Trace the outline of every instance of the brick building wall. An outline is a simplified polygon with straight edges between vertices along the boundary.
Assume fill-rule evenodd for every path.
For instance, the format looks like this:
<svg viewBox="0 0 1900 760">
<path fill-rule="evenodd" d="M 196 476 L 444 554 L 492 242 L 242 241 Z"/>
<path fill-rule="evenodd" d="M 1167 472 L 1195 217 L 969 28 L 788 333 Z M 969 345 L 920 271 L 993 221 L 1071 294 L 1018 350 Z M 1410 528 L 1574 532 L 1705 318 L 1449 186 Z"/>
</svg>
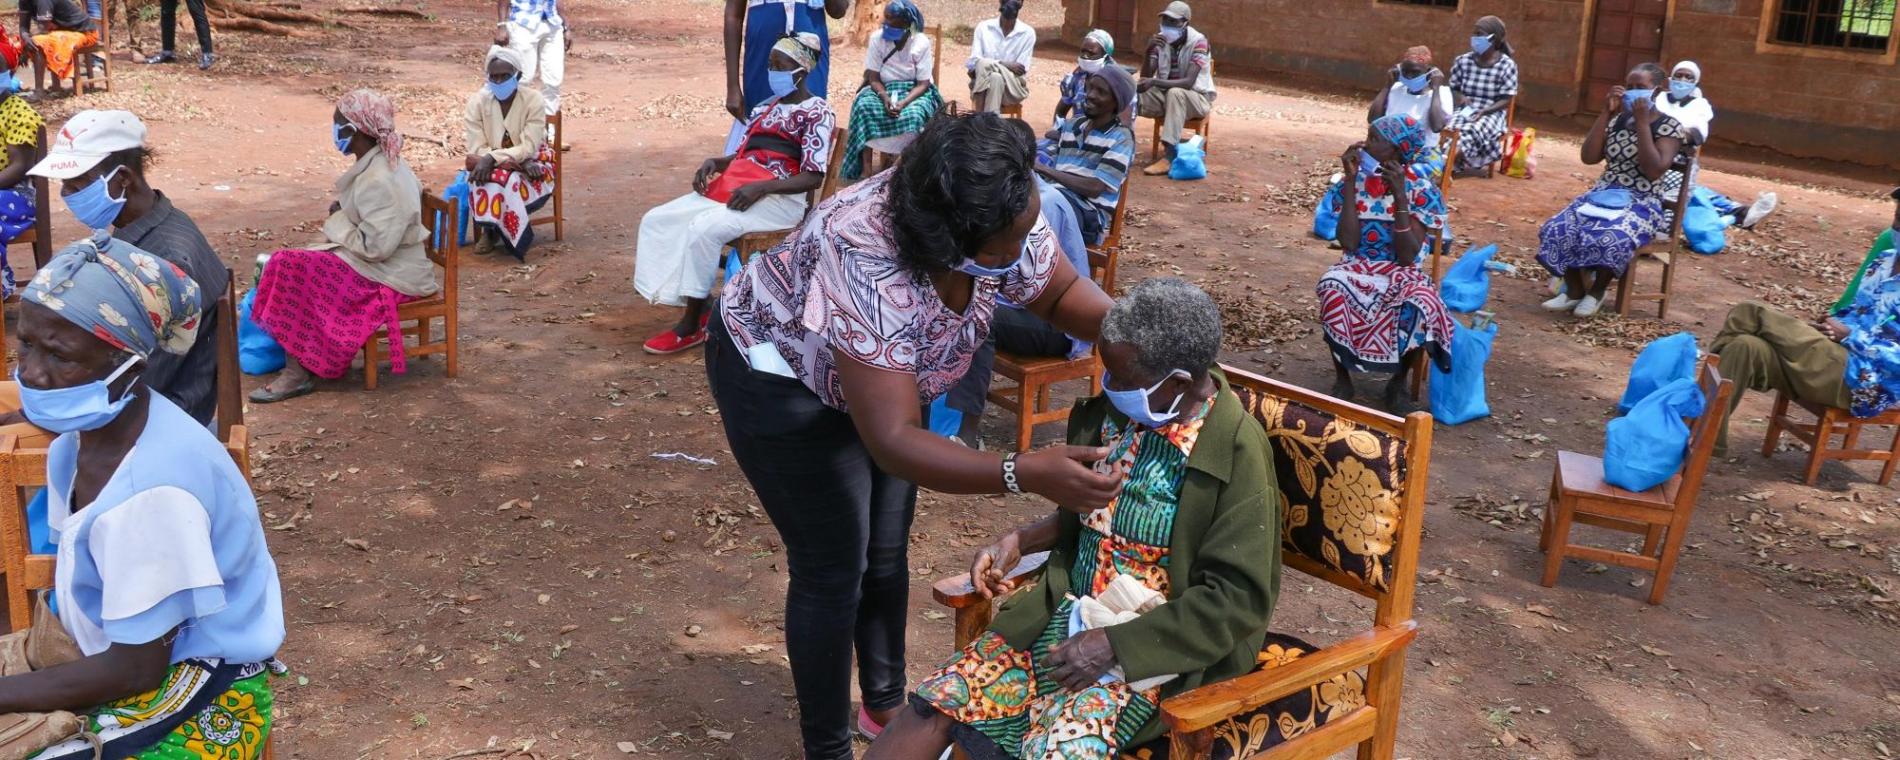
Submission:
<svg viewBox="0 0 1900 760">
<path fill-rule="evenodd" d="M 1472 23 L 1486 14 L 1505 19 L 1520 71 L 1522 108 L 1563 115 L 1578 113 L 1592 0 L 1464 0 L 1460 9 L 1418 7 L 1374 0 L 1192 0 L 1196 24 L 1215 44 L 1217 72 L 1222 64 L 1269 72 L 1287 72 L 1368 92 L 1379 84 L 1407 46 L 1430 45 L 1440 66 L 1449 69 L 1452 58 L 1468 49 Z M 1841 53 L 1821 57 L 1757 47 L 1764 0 L 1672 0 L 1672 19 L 1665 25 L 1662 63 L 1693 59 L 1703 67 L 1706 92 L 1717 109 L 1716 138 L 1769 147 L 1791 155 L 1900 167 L 1900 65 L 1877 54 Z M 1075 44 L 1090 27 L 1097 0 L 1065 0 L 1064 39 Z M 1144 44 L 1167 0 L 1136 0 L 1138 39 L 1117 42 L 1124 51 Z M 1139 54 L 1117 56 L 1133 64 Z"/>
</svg>

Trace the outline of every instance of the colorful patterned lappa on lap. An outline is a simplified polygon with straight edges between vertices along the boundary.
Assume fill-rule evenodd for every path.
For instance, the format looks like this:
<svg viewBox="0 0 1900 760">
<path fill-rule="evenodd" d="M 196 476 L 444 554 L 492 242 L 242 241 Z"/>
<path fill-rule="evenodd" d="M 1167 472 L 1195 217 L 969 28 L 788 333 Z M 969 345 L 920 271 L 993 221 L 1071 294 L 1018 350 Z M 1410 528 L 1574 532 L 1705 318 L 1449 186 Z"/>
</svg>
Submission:
<svg viewBox="0 0 1900 760">
<path fill-rule="evenodd" d="M 1027 652 L 1010 647 L 1000 635 L 986 631 L 920 685 L 916 698 L 987 738 L 1004 754 L 1026 760 L 1107 760 L 1128 744 L 1158 712 L 1159 688 L 1139 691 L 1118 680 L 1075 691 L 1064 689 L 1040 671 L 1052 647 L 1069 638 L 1070 611 L 1076 601 L 1066 599 Z M 1070 577 L 1071 587 L 1097 597 L 1121 574 L 1165 595 L 1169 588 L 1167 558 L 1185 465 L 1212 403 L 1210 399 L 1186 421 L 1153 429 L 1130 422 L 1117 426 L 1105 419 L 1101 436 L 1109 451 L 1104 465 L 1121 479 L 1121 488 L 1108 505 L 1083 518 Z"/>
<path fill-rule="evenodd" d="M 100 739 L 106 757 L 130 757 L 142 760 L 256 760 L 261 757 L 272 726 L 273 702 L 270 665 L 221 665 L 213 661 L 188 660 L 174 665 L 159 689 L 108 704 L 83 717 L 86 731 Z M 34 756 L 33 760 L 77 760 L 95 757 L 92 743 L 83 737 L 51 747 Z"/>
</svg>

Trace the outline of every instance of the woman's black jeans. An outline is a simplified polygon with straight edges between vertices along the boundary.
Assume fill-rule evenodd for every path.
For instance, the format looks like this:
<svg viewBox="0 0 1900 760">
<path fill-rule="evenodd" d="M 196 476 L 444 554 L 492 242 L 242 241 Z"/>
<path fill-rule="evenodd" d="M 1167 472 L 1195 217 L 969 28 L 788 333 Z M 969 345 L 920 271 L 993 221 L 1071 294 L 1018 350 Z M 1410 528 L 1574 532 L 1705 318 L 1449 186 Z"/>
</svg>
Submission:
<svg viewBox="0 0 1900 760">
<path fill-rule="evenodd" d="M 904 654 L 909 582 L 907 547 L 917 487 L 883 471 L 875 463 L 846 414 L 827 406 L 798 380 L 752 370 L 715 312 L 711 317 L 706 356 L 707 373 L 732 452 L 784 543 L 789 578 L 785 610 L 785 633 L 807 760 L 848 760 L 852 757 L 850 681 L 855 648 L 864 705 L 876 711 L 901 706 L 906 692 Z"/>
</svg>

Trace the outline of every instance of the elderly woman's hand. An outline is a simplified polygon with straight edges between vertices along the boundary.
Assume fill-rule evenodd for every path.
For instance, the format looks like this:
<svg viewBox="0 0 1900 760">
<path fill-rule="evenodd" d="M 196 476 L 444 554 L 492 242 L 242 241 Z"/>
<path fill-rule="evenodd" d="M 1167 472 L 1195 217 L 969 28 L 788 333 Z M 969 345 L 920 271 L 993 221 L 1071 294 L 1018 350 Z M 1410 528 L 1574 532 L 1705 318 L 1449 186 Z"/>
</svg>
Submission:
<svg viewBox="0 0 1900 760">
<path fill-rule="evenodd" d="M 493 44 L 505 47 L 510 43 L 510 34 L 505 23 L 502 24 L 497 24 L 492 40 Z"/>
<path fill-rule="evenodd" d="M 1079 691 L 1095 684 L 1116 665 L 1114 651 L 1104 628 L 1094 628 L 1069 638 L 1053 647 L 1046 658 L 1052 680 L 1070 691 Z"/>
<path fill-rule="evenodd" d="M 1010 589 L 1006 581 L 1008 575 L 1022 560 L 1021 541 L 1017 532 L 1011 531 L 996 542 L 979 551 L 973 559 L 970 571 L 971 586 L 986 599 L 1007 593 Z"/>
<path fill-rule="evenodd" d="M 1119 490 L 1120 478 L 1095 471 L 1090 466 L 1106 457 L 1106 448 L 1065 445 L 1033 452 L 1020 456 L 1017 461 L 1019 484 L 1025 490 L 1043 496 L 1069 512 L 1084 515 L 1105 507 Z"/>
</svg>

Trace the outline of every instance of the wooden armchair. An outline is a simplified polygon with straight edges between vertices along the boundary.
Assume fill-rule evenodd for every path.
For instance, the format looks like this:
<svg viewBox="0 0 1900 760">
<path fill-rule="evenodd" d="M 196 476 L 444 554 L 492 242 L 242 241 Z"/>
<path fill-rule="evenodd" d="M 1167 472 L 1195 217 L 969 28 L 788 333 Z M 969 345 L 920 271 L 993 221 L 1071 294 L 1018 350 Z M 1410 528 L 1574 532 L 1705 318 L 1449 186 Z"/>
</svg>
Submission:
<svg viewBox="0 0 1900 760">
<path fill-rule="evenodd" d="M 50 260 L 52 255 L 51 208 L 51 197 L 48 178 L 33 175 L 30 179 L 33 190 L 36 215 L 34 225 L 7 243 L 8 248 L 17 245 L 31 245 L 36 271 Z M 43 124 L 38 130 L 32 158 L 36 162 L 45 158 L 48 148 L 46 129 Z M 19 288 L 30 282 L 31 277 L 21 278 L 16 270 L 13 286 Z"/>
<path fill-rule="evenodd" d="M 1778 391 L 1762 451 L 1763 458 L 1772 457 L 1783 434 L 1789 434 L 1808 444 L 1811 449 L 1803 477 L 1806 485 L 1813 485 L 1817 480 L 1821 466 L 1826 460 L 1870 460 L 1884 462 L 1878 481 L 1883 486 L 1888 485 L 1900 463 L 1900 410 L 1890 410 L 1870 418 L 1857 418 L 1846 410 L 1795 398 L 1784 392 Z M 1862 448 L 1859 439 L 1862 428 L 1869 425 L 1894 427 L 1894 436 L 1887 448 Z M 1816 418 L 1812 424 L 1797 421 L 1790 412 L 1792 407 L 1798 407 Z M 1841 435 L 1841 445 L 1835 446 L 1834 437 Z"/>
<path fill-rule="evenodd" d="M 1676 159 L 1670 171 L 1679 172 L 1683 179 L 1675 199 L 1665 199 L 1663 206 L 1670 216 L 1666 235 L 1659 235 L 1637 251 L 1629 263 L 1617 286 L 1617 311 L 1623 317 L 1629 316 L 1633 303 L 1645 301 L 1657 301 L 1657 319 L 1666 319 L 1672 287 L 1675 259 L 1681 253 L 1682 225 L 1693 189 L 1693 182 L 1698 160 L 1698 149 L 1688 146 Z M 1636 290 L 1637 273 L 1646 258 L 1660 263 L 1661 275 L 1657 290 L 1646 292 Z"/>
<path fill-rule="evenodd" d="M 1540 536 L 1540 549 L 1547 554 L 1541 585 L 1554 587 L 1566 558 L 1575 557 L 1653 572 L 1655 576 L 1647 602 L 1659 605 L 1670 581 L 1724 417 L 1734 382 L 1721 378 L 1712 356 L 1700 369 L 1699 383 L 1706 400 L 1705 412 L 1692 423 L 1692 435 L 1681 473 L 1660 486 L 1638 493 L 1604 483 L 1604 462 L 1598 457 L 1559 450 Z M 1636 554 L 1568 543 L 1573 522 L 1645 535 L 1642 550 Z"/>
<path fill-rule="evenodd" d="M 538 217 L 531 217 L 529 221 L 531 225 L 552 224 L 553 240 L 562 241 L 564 234 L 563 190 L 566 178 L 564 170 L 562 113 L 558 112 L 547 116 L 547 122 L 550 130 L 551 160 L 554 176 L 554 188 L 550 199 L 544 208 L 548 213 Z"/>
<path fill-rule="evenodd" d="M 1015 416 L 1017 423 L 1017 452 L 1030 450 L 1035 425 L 1067 419 L 1069 407 L 1059 404 L 1052 404 L 1049 391 L 1053 385 L 1074 380 L 1088 380 L 1090 396 L 1100 392 L 1099 383 L 1103 368 L 1097 351 L 1078 358 L 1020 356 L 998 350 L 992 371 L 1015 384 L 999 388 L 992 386 L 987 395 L 987 401 Z M 1123 226 L 1132 187 L 1131 172 L 1123 181 L 1115 212 L 1101 246 L 1089 251 L 1090 274 L 1107 293 L 1113 294 Z"/>
<path fill-rule="evenodd" d="M 833 148 L 828 160 L 826 173 L 820 186 L 807 194 L 807 216 L 821 202 L 831 197 L 841 185 L 839 174 L 845 153 L 845 131 L 843 127 L 834 127 L 832 142 Z M 736 250 L 740 262 L 748 262 L 753 257 L 778 245 L 797 230 L 796 226 L 788 229 L 748 233 L 732 241 L 728 246 Z"/>
<path fill-rule="evenodd" d="M 384 341 L 405 341 L 410 337 L 416 338 L 413 346 L 404 345 L 406 358 L 435 354 L 443 354 L 446 361 L 445 375 L 455 377 L 458 370 L 458 272 L 459 246 L 454 230 L 460 229 L 457 205 L 424 190 L 421 215 L 428 234 L 424 240 L 430 260 L 443 269 L 443 278 L 437 293 L 426 298 L 401 304 L 398 308 L 398 331 L 393 335 L 381 327 L 364 342 L 364 373 L 366 390 L 377 388 L 379 365 L 385 356 Z M 433 323 L 439 319 L 443 322 L 442 339 L 434 339 Z M 406 337 L 402 332 L 402 326 L 415 324 L 414 332 Z M 438 225 L 445 234 L 437 235 Z"/>
<path fill-rule="evenodd" d="M 1421 412 L 1402 419 L 1239 370 L 1224 368 L 1235 393 L 1269 433 L 1277 479 L 1284 494 L 1282 548 L 1284 566 L 1372 599 L 1376 605 L 1371 625 L 1361 633 L 1322 649 L 1270 631 L 1256 671 L 1232 680 L 1206 685 L 1165 700 L 1159 710 L 1170 737 L 1149 746 L 1124 749 L 1126 758 L 1286 760 L 1329 757 L 1356 746 L 1360 758 L 1390 760 L 1394 755 L 1406 648 L 1418 633 L 1412 614 L 1432 433 L 1431 416 Z M 932 587 L 935 600 L 954 609 L 959 647 L 978 636 L 991 621 L 992 603 L 974 592 L 966 575 L 941 580 Z M 1047 558 L 1033 554 L 1011 572 L 1012 585 L 1027 586 Z M 1369 495 L 1365 500 L 1332 498 L 1343 489 Z"/>
</svg>

